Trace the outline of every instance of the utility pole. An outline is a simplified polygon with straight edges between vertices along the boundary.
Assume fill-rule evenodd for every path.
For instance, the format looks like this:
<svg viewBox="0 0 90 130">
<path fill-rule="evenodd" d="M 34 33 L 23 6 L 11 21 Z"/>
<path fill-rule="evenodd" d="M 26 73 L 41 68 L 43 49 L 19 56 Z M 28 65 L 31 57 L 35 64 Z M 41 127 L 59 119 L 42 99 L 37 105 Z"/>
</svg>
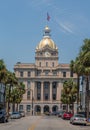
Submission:
<svg viewBox="0 0 90 130">
<path fill-rule="evenodd" d="M 32 91 L 32 117 L 33 115 L 33 89 Z"/>
<path fill-rule="evenodd" d="M 32 93 L 32 117 L 33 115 L 33 98 L 34 100 L 33 95 L 33 90 L 31 88 L 30 90 Z"/>
<path fill-rule="evenodd" d="M 88 80 L 89 76 L 87 76 L 86 79 L 86 113 L 87 121 L 89 118 L 89 78 Z"/>
</svg>

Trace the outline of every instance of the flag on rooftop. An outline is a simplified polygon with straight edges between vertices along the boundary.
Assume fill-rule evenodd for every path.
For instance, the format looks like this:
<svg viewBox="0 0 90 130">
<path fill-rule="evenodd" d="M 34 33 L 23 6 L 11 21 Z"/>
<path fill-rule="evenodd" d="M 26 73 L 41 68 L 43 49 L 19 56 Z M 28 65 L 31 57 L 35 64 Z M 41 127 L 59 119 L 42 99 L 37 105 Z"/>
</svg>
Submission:
<svg viewBox="0 0 90 130">
<path fill-rule="evenodd" d="M 47 21 L 51 20 L 50 19 L 50 17 L 48 13 L 47 14 Z"/>
</svg>

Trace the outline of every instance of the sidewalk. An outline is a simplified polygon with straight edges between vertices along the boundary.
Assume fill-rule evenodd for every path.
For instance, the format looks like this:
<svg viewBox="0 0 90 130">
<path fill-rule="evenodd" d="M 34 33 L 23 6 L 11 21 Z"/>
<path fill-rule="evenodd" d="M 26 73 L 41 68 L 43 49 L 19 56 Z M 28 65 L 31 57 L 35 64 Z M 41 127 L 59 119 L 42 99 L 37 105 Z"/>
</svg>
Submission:
<svg viewBox="0 0 90 130">
<path fill-rule="evenodd" d="M 90 126 L 90 122 L 87 122 L 87 125 Z"/>
</svg>

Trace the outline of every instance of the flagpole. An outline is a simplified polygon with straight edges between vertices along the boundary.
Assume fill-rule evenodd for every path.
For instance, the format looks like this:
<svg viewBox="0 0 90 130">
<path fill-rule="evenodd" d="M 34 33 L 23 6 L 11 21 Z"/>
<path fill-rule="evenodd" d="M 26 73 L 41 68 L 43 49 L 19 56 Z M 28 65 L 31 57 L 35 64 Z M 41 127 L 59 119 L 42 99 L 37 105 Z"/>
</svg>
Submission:
<svg viewBox="0 0 90 130">
<path fill-rule="evenodd" d="M 49 21 L 50 20 L 50 16 L 48 12 L 47 13 L 47 26 Z"/>
</svg>

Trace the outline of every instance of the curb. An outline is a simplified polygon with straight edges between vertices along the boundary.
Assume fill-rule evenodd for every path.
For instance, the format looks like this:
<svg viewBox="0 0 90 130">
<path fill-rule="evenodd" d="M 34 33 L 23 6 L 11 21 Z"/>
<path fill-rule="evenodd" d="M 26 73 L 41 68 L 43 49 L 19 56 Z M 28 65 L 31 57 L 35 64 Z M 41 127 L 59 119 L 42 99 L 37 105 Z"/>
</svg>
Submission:
<svg viewBox="0 0 90 130">
<path fill-rule="evenodd" d="M 87 122 L 87 125 L 90 126 L 90 122 Z"/>
</svg>

